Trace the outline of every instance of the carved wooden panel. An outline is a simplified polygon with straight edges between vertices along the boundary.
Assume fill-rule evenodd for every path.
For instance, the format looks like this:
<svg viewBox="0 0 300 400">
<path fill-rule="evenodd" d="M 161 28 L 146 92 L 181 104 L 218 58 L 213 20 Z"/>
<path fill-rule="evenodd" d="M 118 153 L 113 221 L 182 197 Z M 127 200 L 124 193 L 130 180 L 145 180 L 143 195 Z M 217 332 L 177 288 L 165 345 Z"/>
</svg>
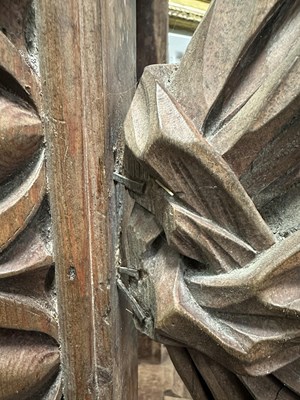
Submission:
<svg viewBox="0 0 300 400">
<path fill-rule="evenodd" d="M 138 328 L 153 338 L 167 345 L 171 358 L 194 399 L 300 399 L 300 393 L 300 198 L 299 194 L 300 140 L 300 94 L 299 75 L 300 35 L 300 2 L 293 0 L 257 0 L 253 1 L 215 0 L 196 32 L 180 66 L 152 66 L 145 69 L 126 121 L 126 184 L 135 202 L 127 228 L 124 243 L 128 266 L 120 268 L 119 287 L 130 299 Z"/>
<path fill-rule="evenodd" d="M 59 363 L 58 334 L 55 291 L 54 286 L 54 270 L 51 247 L 49 215 L 46 191 L 43 134 L 41 119 L 42 112 L 40 83 L 37 76 L 38 62 L 35 56 L 35 37 L 34 14 L 30 1 L 25 0 L 8 2 L 3 0 L 0 4 L 0 399 L 32 399 L 55 400 L 61 398 Z"/>
<path fill-rule="evenodd" d="M 59 1 L 39 0 L 36 3 L 40 66 L 43 95 L 45 134 L 47 142 L 47 165 L 53 237 L 53 253 L 55 257 L 62 373 L 63 377 L 63 394 L 65 400 L 135 400 L 137 393 L 137 372 L 135 330 L 123 296 L 118 293 L 115 276 L 115 265 L 120 262 L 119 245 L 119 223 L 121 219 L 123 188 L 113 182 L 114 165 L 121 163 L 121 148 L 123 141 L 123 123 L 134 93 L 136 80 L 135 21 L 135 1 L 111 0 L 63 0 Z"/>
</svg>

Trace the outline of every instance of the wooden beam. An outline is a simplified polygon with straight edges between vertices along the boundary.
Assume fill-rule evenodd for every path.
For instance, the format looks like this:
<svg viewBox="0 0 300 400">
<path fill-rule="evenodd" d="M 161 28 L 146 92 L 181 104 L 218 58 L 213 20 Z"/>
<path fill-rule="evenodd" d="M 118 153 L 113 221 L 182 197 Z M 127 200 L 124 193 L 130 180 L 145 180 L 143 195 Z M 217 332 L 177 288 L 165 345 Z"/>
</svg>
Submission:
<svg viewBox="0 0 300 400">
<path fill-rule="evenodd" d="M 161 64 L 167 62 L 167 47 L 168 25 L 168 0 L 137 0 L 137 75 L 139 79 L 142 74 L 144 69 L 147 65 L 154 64 Z"/>
<path fill-rule="evenodd" d="M 48 167 L 51 211 L 53 223 L 54 248 L 57 276 L 56 275 L 64 387 L 64 397 L 69 400 L 110 399 L 135 399 L 137 390 L 134 346 L 134 334 L 128 335 L 125 329 L 133 330 L 124 310 L 119 307 L 115 278 L 115 255 L 118 244 L 118 220 L 116 209 L 117 198 L 112 177 L 118 140 L 122 132 L 122 125 L 135 88 L 135 2 L 119 0 L 59 0 L 55 2 L 42 0 L 36 2 L 37 10 L 41 70 L 44 104 L 44 117 L 48 154 Z"/>
</svg>

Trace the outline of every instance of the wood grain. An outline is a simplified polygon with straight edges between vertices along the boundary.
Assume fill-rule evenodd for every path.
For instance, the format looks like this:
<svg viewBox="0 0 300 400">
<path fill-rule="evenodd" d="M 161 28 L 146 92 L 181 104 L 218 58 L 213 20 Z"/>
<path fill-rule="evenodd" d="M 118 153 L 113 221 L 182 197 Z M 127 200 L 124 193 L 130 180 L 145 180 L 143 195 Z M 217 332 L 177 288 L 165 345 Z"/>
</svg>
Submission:
<svg viewBox="0 0 300 400">
<path fill-rule="evenodd" d="M 0 356 L 1 373 L 0 376 L 0 395 L 2 399 L 7 399 L 22 400 L 40 390 L 58 370 L 59 364 L 59 354 L 58 347 L 48 338 L 36 333 L 22 333 L 15 331 L 11 331 L 1 330 L 0 337 L 0 348 L 6 348 L 5 352 L 1 351 Z"/>
<path fill-rule="evenodd" d="M 126 313 L 121 318 L 114 276 L 115 255 L 118 232 L 114 186 L 112 176 L 118 138 L 122 143 L 122 124 L 135 87 L 135 4 L 117 0 L 112 2 L 71 0 L 53 3 L 44 0 L 37 3 L 38 26 L 40 49 L 41 73 L 46 78 L 43 82 L 46 138 L 48 143 L 50 201 L 53 224 L 55 259 L 57 271 L 57 285 L 62 355 L 62 367 L 64 383 L 64 397 L 71 400 L 92 399 L 134 399 L 136 390 L 134 364 L 131 360 L 131 335 L 126 336 Z"/>
<path fill-rule="evenodd" d="M 11 246 L 0 258 L 0 277 L 1 279 L 13 276 L 22 273 L 35 270 L 52 265 L 53 261 L 51 253 L 47 247 L 40 234 L 30 226 L 19 239 L 17 246 Z"/>
</svg>

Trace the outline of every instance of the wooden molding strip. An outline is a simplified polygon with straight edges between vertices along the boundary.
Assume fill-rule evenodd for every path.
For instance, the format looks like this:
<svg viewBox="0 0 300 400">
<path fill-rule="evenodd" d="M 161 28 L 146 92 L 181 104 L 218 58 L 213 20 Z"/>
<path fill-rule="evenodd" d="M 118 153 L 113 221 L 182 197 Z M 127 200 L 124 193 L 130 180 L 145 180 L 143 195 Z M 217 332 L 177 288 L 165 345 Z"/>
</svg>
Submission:
<svg viewBox="0 0 300 400">
<path fill-rule="evenodd" d="M 135 87 L 135 2 L 79 0 L 67 0 L 52 2 L 41 0 L 37 5 L 41 71 L 44 95 L 45 127 L 46 132 L 51 214 L 53 223 L 54 255 L 57 271 L 56 276 L 60 335 L 62 356 L 63 392 L 65 400 L 116 399 L 135 399 L 136 387 L 129 381 L 129 377 L 135 381 L 135 364 L 130 355 L 134 337 L 126 332 L 127 321 L 122 319 L 122 309 L 119 305 L 114 275 L 115 255 L 118 229 L 113 178 L 114 162 L 114 149 L 122 131 L 122 124 L 131 100 Z"/>
</svg>

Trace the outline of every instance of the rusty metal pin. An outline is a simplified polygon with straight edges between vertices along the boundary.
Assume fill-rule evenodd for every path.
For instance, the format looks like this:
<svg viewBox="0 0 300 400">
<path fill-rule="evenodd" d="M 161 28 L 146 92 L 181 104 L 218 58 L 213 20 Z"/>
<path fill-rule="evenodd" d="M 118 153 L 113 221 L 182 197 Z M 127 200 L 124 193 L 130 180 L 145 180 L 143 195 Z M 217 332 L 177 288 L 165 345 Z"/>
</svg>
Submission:
<svg viewBox="0 0 300 400">
<path fill-rule="evenodd" d="M 122 184 L 129 190 L 134 192 L 138 194 L 142 194 L 144 191 L 145 183 L 132 180 L 127 177 L 116 172 L 114 172 L 113 175 L 114 182 L 115 181 Z"/>
</svg>

